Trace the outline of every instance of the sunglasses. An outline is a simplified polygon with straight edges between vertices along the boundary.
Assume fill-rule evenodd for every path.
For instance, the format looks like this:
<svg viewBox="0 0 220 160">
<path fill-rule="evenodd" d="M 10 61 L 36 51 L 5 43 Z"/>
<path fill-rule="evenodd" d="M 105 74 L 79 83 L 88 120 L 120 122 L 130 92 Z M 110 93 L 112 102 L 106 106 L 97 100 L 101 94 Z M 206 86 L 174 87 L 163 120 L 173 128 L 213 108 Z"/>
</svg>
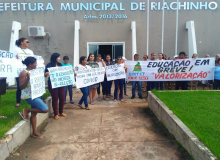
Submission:
<svg viewBox="0 0 220 160">
<path fill-rule="evenodd" d="M 29 41 L 25 41 L 27 43 L 31 43 Z"/>
<path fill-rule="evenodd" d="M 121 59 L 116 59 L 119 60 L 123 60 Z"/>
</svg>

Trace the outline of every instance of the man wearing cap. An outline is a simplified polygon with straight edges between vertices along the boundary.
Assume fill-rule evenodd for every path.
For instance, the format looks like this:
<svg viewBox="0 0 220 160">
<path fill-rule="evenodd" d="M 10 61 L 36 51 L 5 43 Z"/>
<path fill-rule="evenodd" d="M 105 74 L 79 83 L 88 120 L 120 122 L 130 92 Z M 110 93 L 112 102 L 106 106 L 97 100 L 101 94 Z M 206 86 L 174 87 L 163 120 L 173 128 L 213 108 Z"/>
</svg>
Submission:
<svg viewBox="0 0 220 160">
<path fill-rule="evenodd" d="M 138 94 L 140 99 L 143 99 L 142 95 L 141 86 L 141 81 L 132 81 L 132 95 L 131 99 L 134 99 L 135 97 L 135 95 L 136 83 L 138 87 Z M 140 55 L 136 54 L 134 56 L 134 61 L 138 61 L 139 60 L 139 56 Z"/>
</svg>

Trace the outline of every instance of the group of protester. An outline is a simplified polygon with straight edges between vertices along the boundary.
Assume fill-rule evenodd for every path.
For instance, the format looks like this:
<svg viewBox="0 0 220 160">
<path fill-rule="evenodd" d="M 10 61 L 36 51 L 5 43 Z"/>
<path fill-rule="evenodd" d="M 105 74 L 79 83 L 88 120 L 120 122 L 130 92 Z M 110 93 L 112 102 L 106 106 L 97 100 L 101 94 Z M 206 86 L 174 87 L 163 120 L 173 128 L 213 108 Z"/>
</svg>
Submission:
<svg viewBox="0 0 220 160">
<path fill-rule="evenodd" d="M 69 91 L 70 104 L 74 104 L 72 97 L 73 97 L 72 90 L 72 85 L 56 88 L 52 88 L 51 81 L 49 75 L 48 68 L 55 67 L 68 66 L 72 66 L 76 77 L 78 71 L 94 68 L 104 67 L 117 64 L 123 64 L 124 66 L 125 72 L 127 72 L 127 68 L 125 64 L 126 57 L 118 56 L 116 62 L 112 62 L 110 54 L 106 56 L 105 60 L 102 59 L 101 55 L 97 55 L 95 60 L 95 55 L 92 53 L 89 54 L 88 59 L 84 56 L 80 57 L 79 64 L 74 69 L 72 64 L 69 63 L 69 57 L 64 55 L 63 59 L 63 63 L 60 62 L 61 58 L 59 53 L 52 53 L 49 64 L 46 64 L 45 69 L 44 76 L 48 77 L 48 89 L 51 94 L 52 98 L 52 105 L 54 113 L 54 119 L 58 120 L 62 117 L 68 116 L 63 112 L 64 104 L 68 102 L 66 102 L 67 91 Z M 32 136 L 38 138 L 42 138 L 41 134 L 37 133 L 36 126 L 37 119 L 36 118 L 37 113 L 48 113 L 48 108 L 47 106 L 40 97 L 32 100 L 31 95 L 30 74 L 29 72 L 37 67 L 37 62 L 36 58 L 32 57 L 33 53 L 29 48 L 29 40 L 25 38 L 21 38 L 15 42 L 18 47 L 17 47 L 14 53 L 15 53 L 17 58 L 21 55 L 29 55 L 26 59 L 21 62 L 28 67 L 23 71 L 21 72 L 18 78 L 16 78 L 17 86 L 16 98 L 17 102 L 15 106 L 16 108 L 20 107 L 21 98 L 26 100 L 32 107 L 29 109 L 24 109 L 20 114 L 23 119 L 27 121 L 29 120 L 28 114 L 31 113 L 31 119 L 33 130 Z M 95 97 L 97 91 L 98 95 L 98 101 L 105 100 L 109 100 L 112 96 L 115 103 L 118 99 L 123 103 L 123 97 L 127 96 L 127 83 L 124 79 L 120 79 L 114 80 L 114 95 L 112 95 L 111 90 L 113 81 L 107 81 L 106 74 L 103 82 L 89 86 L 81 88 L 80 89 L 83 94 L 77 105 L 84 110 L 83 102 L 86 110 L 90 110 L 89 104 L 93 105 L 96 104 Z M 144 88 L 143 92 L 151 90 L 155 88 L 160 90 L 167 89 L 167 85 L 169 84 L 172 91 L 174 88 L 174 82 L 158 82 L 148 81 L 143 83 Z M 215 76 L 213 86 L 214 89 L 220 88 L 220 58 L 217 54 L 216 59 Z M 138 95 L 140 99 L 143 99 L 142 92 L 142 81 L 132 81 L 132 94 L 131 99 L 135 98 L 136 85 L 138 88 Z M 190 83 L 192 89 L 193 82 L 183 81 L 175 81 L 175 89 L 178 90 L 180 88 L 185 91 Z M 149 60 L 147 55 L 142 56 L 144 61 L 166 60 L 166 55 L 159 53 L 158 55 L 158 59 L 156 59 L 156 54 L 152 53 Z M 0 78 L 0 96 L 6 93 L 6 78 Z M 183 59 L 187 58 L 185 52 L 180 52 L 178 56 L 172 57 L 174 58 L 169 57 L 168 60 Z M 139 61 L 139 55 L 135 53 L 134 57 L 134 61 Z M 193 54 L 192 58 L 197 58 L 197 54 Z M 199 82 L 195 81 L 196 90 Z M 0 116 L 0 118 L 8 118 L 5 116 Z M 102 88 L 102 98 L 101 95 L 101 86 Z M 205 84 L 208 82 L 204 81 L 203 84 Z M 204 56 L 209 58 L 209 55 Z M 89 98 L 89 103 L 88 100 L 88 96 Z M 1 104 L 1 97 L 0 102 Z"/>
</svg>

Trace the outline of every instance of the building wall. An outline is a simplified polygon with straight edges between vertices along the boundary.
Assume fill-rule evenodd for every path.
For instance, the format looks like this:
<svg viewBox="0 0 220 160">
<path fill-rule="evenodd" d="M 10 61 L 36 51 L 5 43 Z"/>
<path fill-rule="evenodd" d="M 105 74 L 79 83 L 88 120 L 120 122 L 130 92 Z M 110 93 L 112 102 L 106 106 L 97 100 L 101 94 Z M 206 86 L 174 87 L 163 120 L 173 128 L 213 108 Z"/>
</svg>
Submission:
<svg viewBox="0 0 220 160">
<path fill-rule="evenodd" d="M 139 53 L 141 59 L 146 52 L 147 26 L 147 10 L 141 10 L 131 11 L 130 6 L 130 2 L 145 2 L 147 7 L 147 1 L 133 0 L 123 0 L 119 1 L 105 0 L 99 2 L 107 2 L 111 3 L 116 2 L 119 7 L 119 2 L 123 3 L 123 7 L 126 11 L 77 11 L 77 12 L 66 10 L 68 11 L 60 11 L 61 3 L 76 3 L 76 1 L 60 0 L 54 1 L 47 0 L 43 1 L 44 5 L 51 3 L 55 11 L 50 10 L 46 11 L 29 11 L 28 9 L 25 11 L 11 11 L 11 8 L 6 11 L 0 11 L 1 20 L 0 21 L 0 49 L 7 50 L 9 49 L 12 21 L 16 21 L 21 22 L 22 28 L 20 32 L 20 37 L 27 37 L 30 42 L 30 49 L 32 49 L 36 55 L 42 55 L 47 62 L 48 62 L 52 53 L 57 52 L 63 56 L 68 55 L 72 63 L 73 59 L 74 49 L 74 20 L 80 20 L 80 47 L 79 45 L 80 56 L 87 55 L 87 42 L 125 42 L 125 54 L 127 59 L 132 59 L 132 46 L 131 25 L 131 21 L 136 21 L 137 29 L 137 53 Z M 179 12 L 178 51 L 186 51 L 188 54 L 188 36 L 186 28 L 186 21 L 194 20 L 195 24 L 195 27 L 197 43 L 197 48 L 199 57 L 204 57 L 206 53 L 212 56 L 220 52 L 219 38 L 220 34 L 219 30 L 220 26 L 219 17 L 220 15 L 219 7 L 214 10 L 206 9 L 208 10 L 185 10 L 181 9 Z M 149 35 L 149 54 L 153 52 L 157 53 L 161 53 L 161 34 L 162 10 L 150 10 Z M 165 10 L 164 47 L 164 53 L 168 56 L 174 56 L 175 52 L 175 37 L 176 15 L 176 11 L 172 10 Z M 36 26 L 45 26 L 45 31 L 50 33 L 51 37 L 48 46 L 48 38 L 33 38 L 28 36 L 28 26 Z M 128 18 L 126 19 L 84 19 L 83 16 L 92 14 L 90 15 L 111 14 L 126 14 Z M 17 0 L 13 3 L 20 3 L 25 2 L 22 0 Z M 90 0 L 89 2 L 93 3 L 98 2 L 97 0 Z M 9 1 L 6 0 L 2 0 L 3 5 Z M 193 0 L 191 1 L 184 1 L 187 2 L 198 2 Z M 170 3 L 174 1 L 168 0 L 166 2 Z M 154 0 L 154 2 L 161 2 L 163 1 Z M 87 1 L 77 1 L 85 3 L 89 1 Z M 28 3 L 32 1 L 24 1 Z M 218 5 L 220 1 L 216 1 Z"/>
</svg>

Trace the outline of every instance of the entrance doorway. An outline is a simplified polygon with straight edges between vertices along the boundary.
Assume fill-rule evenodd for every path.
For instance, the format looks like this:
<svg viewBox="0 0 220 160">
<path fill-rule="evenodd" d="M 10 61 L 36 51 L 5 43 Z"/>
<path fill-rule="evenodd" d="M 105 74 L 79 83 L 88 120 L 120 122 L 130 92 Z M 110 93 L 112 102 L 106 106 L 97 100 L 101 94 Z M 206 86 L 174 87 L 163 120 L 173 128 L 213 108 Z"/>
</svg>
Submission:
<svg viewBox="0 0 220 160">
<path fill-rule="evenodd" d="M 115 58 L 116 60 L 118 56 L 125 56 L 125 43 L 123 42 L 113 43 L 115 42 L 111 43 L 107 42 L 108 43 L 104 42 L 88 42 L 87 45 L 87 56 L 91 53 L 93 53 L 95 55 L 95 59 L 97 55 L 100 54 L 105 61 L 107 55 L 110 55 L 113 62 L 114 60 L 115 62 Z"/>
</svg>

